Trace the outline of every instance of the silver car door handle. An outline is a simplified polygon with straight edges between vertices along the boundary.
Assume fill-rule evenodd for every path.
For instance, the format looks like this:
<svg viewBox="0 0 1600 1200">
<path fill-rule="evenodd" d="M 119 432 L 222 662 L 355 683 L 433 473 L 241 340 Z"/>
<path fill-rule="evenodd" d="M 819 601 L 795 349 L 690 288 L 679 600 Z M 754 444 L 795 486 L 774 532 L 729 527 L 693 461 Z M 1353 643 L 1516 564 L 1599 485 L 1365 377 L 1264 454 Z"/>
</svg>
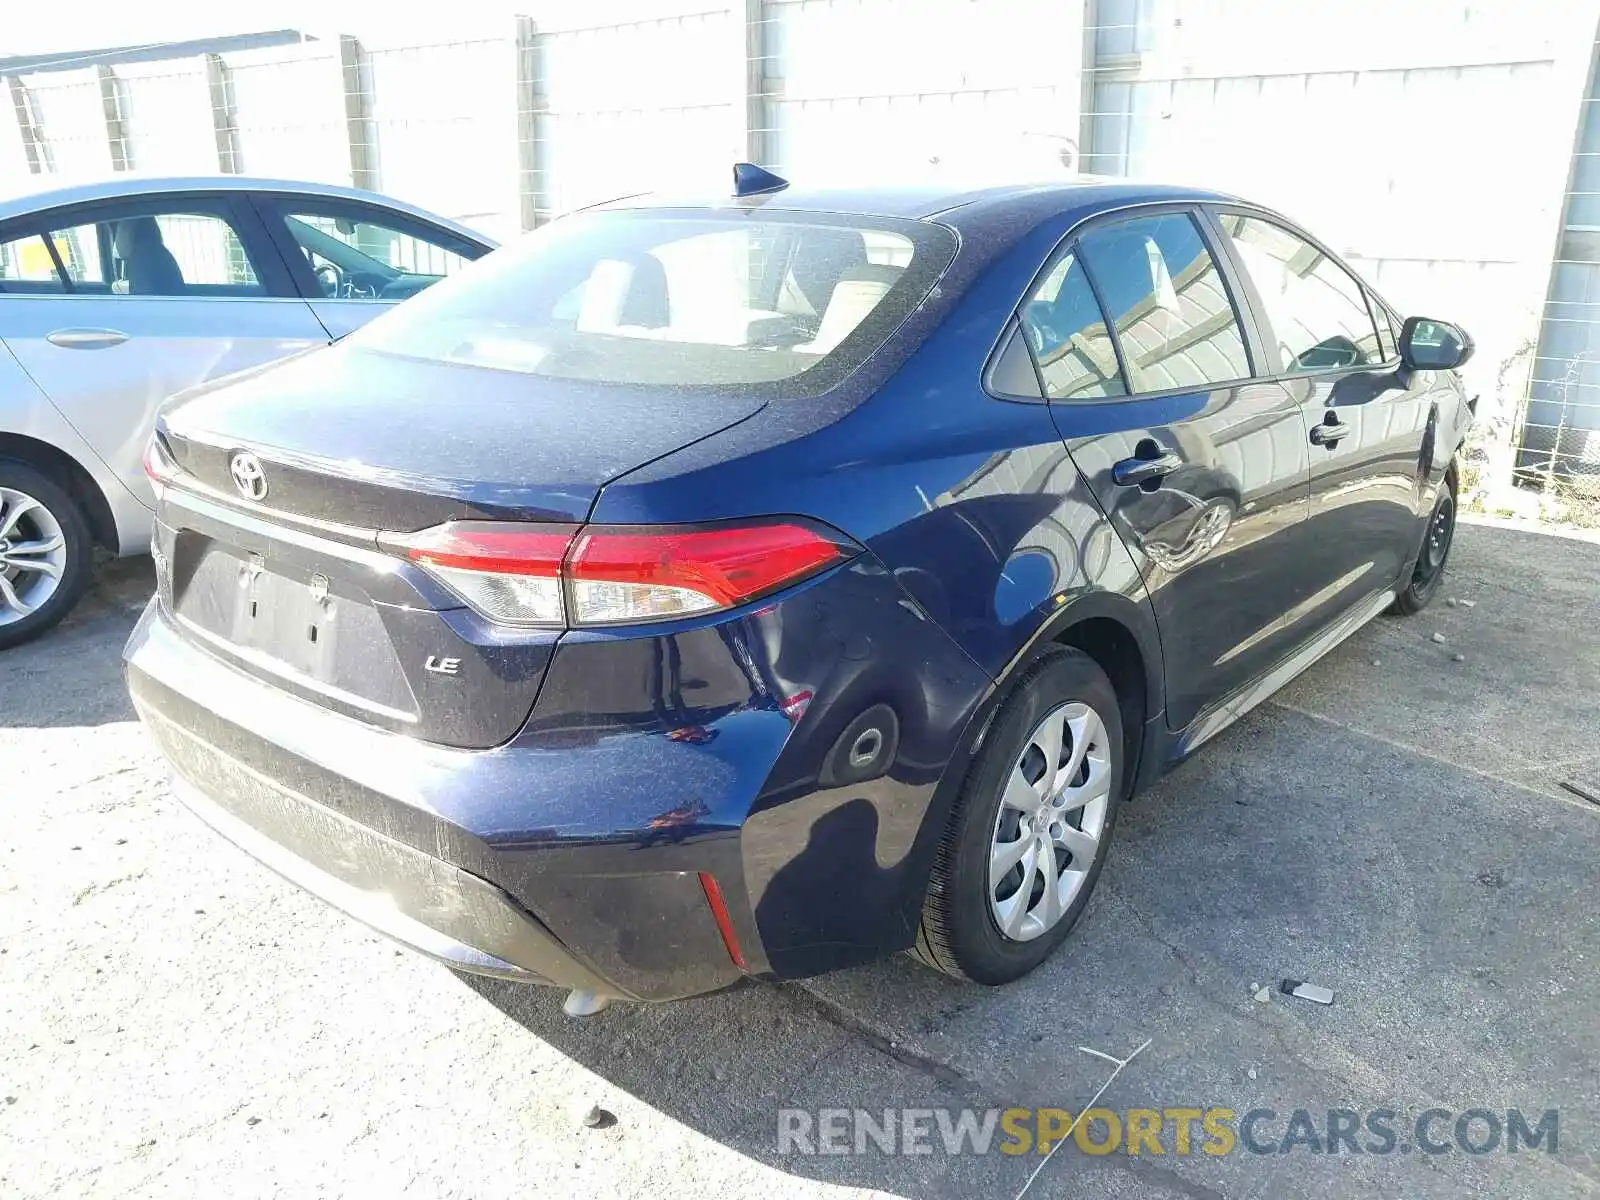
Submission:
<svg viewBox="0 0 1600 1200">
<path fill-rule="evenodd" d="M 1310 429 L 1310 440 L 1313 444 L 1325 446 L 1332 450 L 1339 442 L 1350 435 L 1351 427 L 1335 420 L 1326 420 Z"/>
<path fill-rule="evenodd" d="M 54 331 L 46 335 L 46 340 L 57 347 L 76 349 L 100 349 L 118 345 L 128 340 L 128 335 L 120 331 L 104 328 L 68 328 Z"/>
<path fill-rule="evenodd" d="M 1176 453 L 1168 452 L 1149 459 L 1135 457 L 1118 461 L 1112 469 L 1114 483 L 1120 486 L 1135 486 L 1158 480 L 1184 466 L 1184 460 Z"/>
</svg>

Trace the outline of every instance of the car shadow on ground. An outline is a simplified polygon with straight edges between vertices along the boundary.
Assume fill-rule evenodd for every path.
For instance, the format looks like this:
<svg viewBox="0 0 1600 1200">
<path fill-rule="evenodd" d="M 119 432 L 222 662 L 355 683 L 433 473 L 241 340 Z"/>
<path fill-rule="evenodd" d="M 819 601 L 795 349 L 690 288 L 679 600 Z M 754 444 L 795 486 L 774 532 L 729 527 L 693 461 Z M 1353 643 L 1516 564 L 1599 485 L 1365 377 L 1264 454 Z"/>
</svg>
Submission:
<svg viewBox="0 0 1600 1200">
<path fill-rule="evenodd" d="M 1150 1043 L 1099 1100 L 1106 1107 L 1268 1109 L 1281 1116 L 1258 1127 L 1270 1153 L 1178 1154 L 1169 1131 L 1164 1156 L 1086 1155 L 1068 1143 L 1028 1193 L 1140 1195 L 1345 1194 L 1587 1195 L 1600 1179 L 1589 1154 L 1347 1155 L 1337 1163 L 1307 1148 L 1277 1153 L 1288 1113 L 1373 1108 L 1562 1112 L 1563 1136 L 1600 1112 L 1600 1088 L 1590 1067 L 1600 1049 L 1583 964 L 1600 957 L 1600 935 L 1586 902 L 1600 831 L 1600 812 L 1560 789 L 1561 778 L 1600 776 L 1600 714 L 1591 703 L 1600 645 L 1560 637 L 1562 628 L 1594 628 L 1600 546 L 1510 529 L 1466 528 L 1438 607 L 1415 620 L 1379 620 L 1126 808 L 1101 886 L 1071 940 L 1030 978 L 1000 990 L 959 984 L 900 957 L 808 981 L 752 986 L 666 1006 L 618 1005 L 583 1021 L 564 1016 L 559 992 L 473 978 L 468 986 L 523 1027 L 617 1087 L 730 1148 L 790 1175 L 910 1196 L 1015 1195 L 1041 1160 L 1036 1154 L 946 1155 L 933 1133 L 933 1154 L 779 1152 L 779 1110 L 930 1108 L 1083 1107 L 1111 1074 L 1108 1062 Z M 1285 976 L 1331 986 L 1337 999 L 1327 1008 L 1275 994 Z"/>
<path fill-rule="evenodd" d="M 19 728 L 80 728 L 136 719 L 122 679 L 120 650 L 154 588 L 153 566 L 148 556 L 124 559 L 106 559 L 96 564 L 94 577 L 81 600 L 60 624 L 26 644 L 0 651 L 0 676 L 8 685 L 0 688 L 0 726 Z M 103 646 L 115 648 L 109 653 L 99 649 Z"/>
</svg>

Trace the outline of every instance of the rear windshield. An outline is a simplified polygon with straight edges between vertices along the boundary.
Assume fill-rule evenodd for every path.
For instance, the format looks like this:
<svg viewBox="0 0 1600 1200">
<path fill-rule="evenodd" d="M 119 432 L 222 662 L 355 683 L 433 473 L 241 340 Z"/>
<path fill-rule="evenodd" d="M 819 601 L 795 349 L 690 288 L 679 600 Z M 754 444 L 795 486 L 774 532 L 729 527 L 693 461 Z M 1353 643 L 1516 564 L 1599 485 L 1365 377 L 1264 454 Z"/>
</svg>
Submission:
<svg viewBox="0 0 1600 1200">
<path fill-rule="evenodd" d="M 814 395 L 834 385 L 878 348 L 925 298 L 954 256 L 955 236 L 944 227 L 916 221 L 844 219 L 814 213 L 624 211 L 578 214 L 559 220 L 402 304 L 349 339 L 370 349 L 549 377 L 605 383 L 793 395 Z"/>
</svg>

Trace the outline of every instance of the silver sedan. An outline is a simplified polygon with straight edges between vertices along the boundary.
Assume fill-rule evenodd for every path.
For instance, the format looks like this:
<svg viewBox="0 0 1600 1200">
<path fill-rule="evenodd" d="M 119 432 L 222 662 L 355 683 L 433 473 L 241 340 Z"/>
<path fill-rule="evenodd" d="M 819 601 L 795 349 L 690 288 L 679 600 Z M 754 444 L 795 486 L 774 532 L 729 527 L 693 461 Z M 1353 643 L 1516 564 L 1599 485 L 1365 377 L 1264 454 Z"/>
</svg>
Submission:
<svg viewBox="0 0 1600 1200">
<path fill-rule="evenodd" d="M 94 544 L 123 555 L 148 551 L 153 497 L 140 463 L 156 409 L 165 398 L 185 388 L 339 338 L 391 306 L 494 247 L 482 234 L 397 200 L 343 187 L 228 176 L 160 179 L 121 178 L 0 202 L 0 648 L 35 637 L 64 616 L 88 582 Z"/>
</svg>

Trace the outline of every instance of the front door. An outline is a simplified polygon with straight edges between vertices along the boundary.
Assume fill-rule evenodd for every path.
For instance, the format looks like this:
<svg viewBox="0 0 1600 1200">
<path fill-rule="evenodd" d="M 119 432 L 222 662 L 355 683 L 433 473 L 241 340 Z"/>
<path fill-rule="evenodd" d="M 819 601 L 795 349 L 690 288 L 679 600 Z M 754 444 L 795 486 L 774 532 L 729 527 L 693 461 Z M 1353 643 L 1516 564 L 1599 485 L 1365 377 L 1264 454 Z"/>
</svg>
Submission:
<svg viewBox="0 0 1600 1200">
<path fill-rule="evenodd" d="M 1426 377 L 1409 378 L 1402 372 L 1386 318 L 1382 337 L 1363 288 L 1342 264 L 1302 234 L 1264 216 L 1241 210 L 1220 212 L 1219 220 L 1255 298 L 1264 346 L 1303 414 L 1310 464 L 1307 550 L 1316 585 L 1306 600 L 1313 626 L 1333 620 L 1354 604 L 1395 585 L 1421 534 L 1422 454 L 1430 407 Z"/>
<path fill-rule="evenodd" d="M 1305 515 L 1306 443 L 1297 403 L 1276 383 L 1254 381 L 1244 328 L 1230 282 L 1208 246 L 1193 211 L 1179 208 L 1101 220 L 1061 250 L 1022 310 L 1022 320 L 1059 428 L 1075 461 L 1142 572 L 1159 629 L 1166 674 L 1168 724 L 1177 730 L 1274 663 L 1293 644 L 1292 613 L 1302 582 L 1294 569 L 1294 550 Z"/>
<path fill-rule="evenodd" d="M 304 301 L 292 296 L 284 268 L 273 247 L 229 199 L 194 196 L 107 202 L 62 210 L 32 222 L 33 231 L 0 230 L 6 260 L 49 264 L 25 290 L 0 290 L 0 333 L 20 364 L 114 473 L 147 504 L 152 498 L 140 464 L 159 404 L 180 390 L 326 342 L 328 336 Z"/>
</svg>

